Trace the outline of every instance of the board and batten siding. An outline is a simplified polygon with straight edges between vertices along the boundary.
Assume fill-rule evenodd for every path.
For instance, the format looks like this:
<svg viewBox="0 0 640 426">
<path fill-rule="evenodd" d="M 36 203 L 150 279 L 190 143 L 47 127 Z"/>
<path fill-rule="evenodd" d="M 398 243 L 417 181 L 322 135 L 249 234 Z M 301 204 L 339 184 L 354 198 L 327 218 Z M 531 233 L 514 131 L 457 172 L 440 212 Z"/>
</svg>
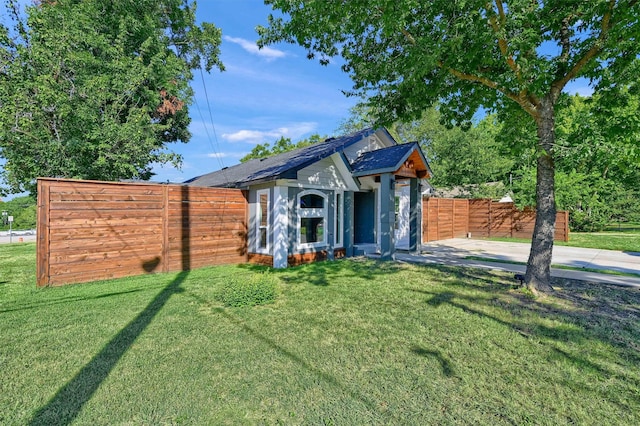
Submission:
<svg viewBox="0 0 640 426">
<path fill-rule="evenodd" d="M 331 158 L 328 157 L 298 171 L 297 181 L 297 185 L 301 187 L 307 187 L 331 189 L 347 189 L 347 184 Z"/>
<path fill-rule="evenodd" d="M 380 149 L 387 147 L 375 134 L 367 137 L 363 139 L 363 140 L 345 148 L 343 152 L 346 157 L 351 164 L 357 159 L 359 155 L 363 153 Z"/>
<path fill-rule="evenodd" d="M 38 179 L 37 269 L 37 286 L 54 286 L 159 272 L 177 271 L 212 265 L 242 263 L 246 262 L 247 204 L 244 192 L 236 189 L 207 188 L 143 183 L 127 183 L 50 179 Z"/>
</svg>

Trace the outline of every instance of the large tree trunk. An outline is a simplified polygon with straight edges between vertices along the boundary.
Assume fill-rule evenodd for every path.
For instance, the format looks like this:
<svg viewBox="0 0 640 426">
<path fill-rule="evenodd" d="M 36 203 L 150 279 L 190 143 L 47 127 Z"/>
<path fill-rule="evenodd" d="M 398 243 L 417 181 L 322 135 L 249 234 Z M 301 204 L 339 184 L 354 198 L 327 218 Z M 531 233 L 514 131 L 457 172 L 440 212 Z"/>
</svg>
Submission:
<svg viewBox="0 0 640 426">
<path fill-rule="evenodd" d="M 537 160 L 536 205 L 536 218 L 531 247 L 524 281 L 527 287 L 535 294 L 552 292 L 550 269 L 551 265 L 556 216 L 555 193 L 555 175 L 554 152 L 555 137 L 554 102 L 546 97 L 539 106 L 539 115 L 536 120 L 538 140 L 538 146 L 540 154 Z"/>
</svg>

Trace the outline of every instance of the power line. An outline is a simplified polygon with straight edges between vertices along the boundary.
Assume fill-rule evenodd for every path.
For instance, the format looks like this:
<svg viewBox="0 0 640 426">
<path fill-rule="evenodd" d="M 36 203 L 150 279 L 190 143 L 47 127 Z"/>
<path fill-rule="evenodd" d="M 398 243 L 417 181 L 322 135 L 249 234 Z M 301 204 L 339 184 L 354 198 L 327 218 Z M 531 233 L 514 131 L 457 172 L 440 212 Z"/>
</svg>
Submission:
<svg viewBox="0 0 640 426">
<path fill-rule="evenodd" d="M 196 105 L 198 108 L 200 116 L 202 121 L 205 126 L 205 131 L 210 144 L 218 160 L 220 167 L 225 178 L 225 182 L 229 183 L 225 170 L 226 168 L 222 159 L 222 153 L 220 149 L 214 122 L 213 117 L 212 110 L 209 99 L 203 71 L 201 66 L 199 69 L 202 84 L 204 91 L 207 107 L 209 115 L 210 124 L 211 124 L 215 142 L 215 147 L 212 140 L 207 127 L 201 111 L 197 103 L 197 97 L 196 100 Z"/>
</svg>

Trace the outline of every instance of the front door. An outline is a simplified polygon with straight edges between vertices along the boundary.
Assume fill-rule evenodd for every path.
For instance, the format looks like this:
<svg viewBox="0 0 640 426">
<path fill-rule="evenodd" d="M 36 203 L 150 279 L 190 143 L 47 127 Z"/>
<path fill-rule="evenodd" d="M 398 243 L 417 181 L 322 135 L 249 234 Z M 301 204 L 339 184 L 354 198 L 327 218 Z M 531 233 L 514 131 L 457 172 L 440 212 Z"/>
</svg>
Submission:
<svg viewBox="0 0 640 426">
<path fill-rule="evenodd" d="M 375 199 L 375 194 L 372 190 L 371 192 L 356 192 L 354 195 L 354 244 L 370 244 L 375 243 L 375 214 L 376 210 Z"/>
</svg>

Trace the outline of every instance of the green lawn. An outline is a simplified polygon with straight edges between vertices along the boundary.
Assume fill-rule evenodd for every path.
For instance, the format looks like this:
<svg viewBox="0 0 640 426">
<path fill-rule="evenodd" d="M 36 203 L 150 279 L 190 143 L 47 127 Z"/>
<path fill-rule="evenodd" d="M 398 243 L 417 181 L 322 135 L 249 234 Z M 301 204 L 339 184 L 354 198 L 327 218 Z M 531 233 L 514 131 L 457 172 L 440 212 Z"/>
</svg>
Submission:
<svg viewBox="0 0 640 426">
<path fill-rule="evenodd" d="M 88 424 L 333 424 L 640 424 L 640 291 L 603 285 L 556 282 L 557 295 L 535 301 L 513 287 L 512 275 L 480 270 L 348 260 L 318 263 L 276 272 L 278 294 L 275 303 L 248 308 L 223 308 L 216 295 L 227 278 L 255 274 L 257 270 L 248 266 L 229 266 L 46 289 L 35 289 L 35 246 L 31 244 L 0 245 L 0 425 Z"/>
<path fill-rule="evenodd" d="M 569 242 L 555 241 L 555 245 L 613 250 L 623 251 L 640 252 L 640 228 L 633 227 L 623 228 L 619 231 L 616 227 L 611 227 L 606 230 L 601 232 L 586 233 L 570 232 Z M 495 241 L 520 242 L 530 244 L 531 239 L 503 238 L 489 238 Z"/>
</svg>

